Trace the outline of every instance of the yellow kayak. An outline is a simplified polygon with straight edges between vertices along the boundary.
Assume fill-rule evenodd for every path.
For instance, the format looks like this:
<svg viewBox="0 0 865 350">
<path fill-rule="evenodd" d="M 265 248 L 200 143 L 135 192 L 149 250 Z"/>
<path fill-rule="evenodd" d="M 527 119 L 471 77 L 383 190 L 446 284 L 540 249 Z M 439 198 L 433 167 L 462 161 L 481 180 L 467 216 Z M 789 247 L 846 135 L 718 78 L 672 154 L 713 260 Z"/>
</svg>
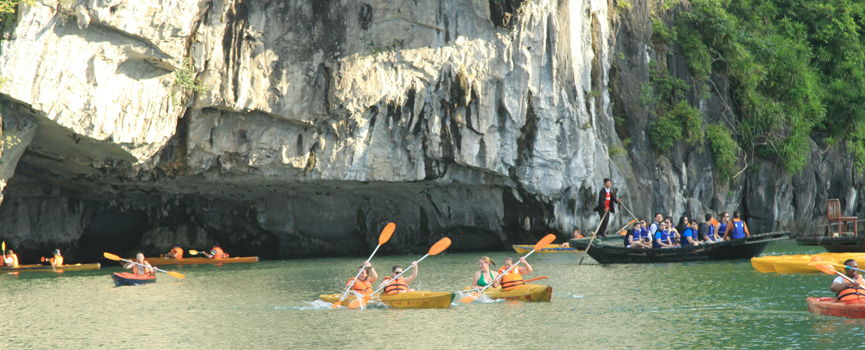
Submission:
<svg viewBox="0 0 865 350">
<path fill-rule="evenodd" d="M 775 256 L 769 256 L 755 257 L 751 259 L 752 266 L 756 270 L 763 273 L 773 273 L 777 271 L 775 271 L 774 262 L 782 258 L 782 256 Z"/>
<path fill-rule="evenodd" d="M 547 285 L 527 284 L 506 291 L 500 288 L 489 288 L 483 292 L 485 295 L 492 299 L 502 299 L 514 301 L 547 302 L 551 300 L 552 287 Z"/>
<path fill-rule="evenodd" d="M 375 294 L 369 299 L 374 300 L 379 300 L 389 307 L 396 308 L 410 308 L 419 309 L 442 308 L 449 308 L 450 305 L 454 298 L 454 292 L 449 292 L 410 291 L 409 292 L 393 294 Z M 320 295 L 320 300 L 327 302 L 332 304 L 340 300 L 341 294 L 328 294 L 326 295 Z M 343 301 L 342 305 L 347 305 L 358 296 L 351 294 Z"/>
<path fill-rule="evenodd" d="M 816 255 L 823 260 L 841 264 L 848 259 L 853 259 L 860 263 L 865 263 L 865 253 L 821 253 L 810 255 L 791 255 L 765 256 L 756 258 L 752 258 L 751 263 L 755 270 L 766 273 L 770 272 L 783 273 L 816 273 L 821 272 L 816 267 L 809 264 Z"/>
<path fill-rule="evenodd" d="M 561 247 L 561 244 L 550 244 L 535 253 L 567 253 L 582 252 L 571 247 Z M 534 249 L 534 245 L 512 245 L 513 249 L 519 254 L 526 254 Z"/>
<path fill-rule="evenodd" d="M 98 269 L 102 266 L 98 263 L 83 264 L 77 263 L 79 264 L 74 264 L 64 265 L 56 267 L 56 269 L 49 265 L 40 265 L 36 264 L 30 265 L 19 265 L 19 267 L 13 268 L 12 267 L 0 266 L 0 271 L 61 271 L 71 271 L 94 270 Z"/>
</svg>

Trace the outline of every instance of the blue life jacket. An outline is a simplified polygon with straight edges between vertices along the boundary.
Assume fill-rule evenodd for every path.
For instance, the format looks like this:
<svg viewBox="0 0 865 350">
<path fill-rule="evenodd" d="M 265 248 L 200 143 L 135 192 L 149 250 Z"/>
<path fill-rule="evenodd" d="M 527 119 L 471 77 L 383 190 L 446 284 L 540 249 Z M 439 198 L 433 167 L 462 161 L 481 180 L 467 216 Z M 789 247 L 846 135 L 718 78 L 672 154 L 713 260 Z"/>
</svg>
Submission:
<svg viewBox="0 0 865 350">
<path fill-rule="evenodd" d="M 715 241 L 714 236 L 714 225 L 710 224 L 707 224 L 708 228 L 709 226 L 708 239 L 711 241 Z"/>
<path fill-rule="evenodd" d="M 659 230 L 656 231 L 655 236 L 653 239 L 653 246 L 654 248 L 658 248 L 662 247 L 656 242 L 659 240 L 663 241 L 667 241 L 669 240 L 669 236 L 668 231 L 663 231 L 659 229 Z"/>
<path fill-rule="evenodd" d="M 681 246 L 687 246 L 691 245 L 687 238 L 689 237 L 693 240 L 697 240 L 696 236 L 692 228 L 688 227 L 690 228 L 685 229 L 683 233 L 682 232 Z"/>
<path fill-rule="evenodd" d="M 727 224 L 725 223 L 720 223 L 719 225 L 719 229 L 718 233 L 721 238 L 723 238 L 727 228 Z"/>
<path fill-rule="evenodd" d="M 641 229 L 641 238 L 650 240 L 651 242 L 651 236 L 649 230 L 644 227 L 644 228 Z"/>
<path fill-rule="evenodd" d="M 744 222 L 742 221 L 733 221 L 732 238 L 734 239 L 738 239 L 745 238 L 746 236 L 744 229 Z"/>
</svg>

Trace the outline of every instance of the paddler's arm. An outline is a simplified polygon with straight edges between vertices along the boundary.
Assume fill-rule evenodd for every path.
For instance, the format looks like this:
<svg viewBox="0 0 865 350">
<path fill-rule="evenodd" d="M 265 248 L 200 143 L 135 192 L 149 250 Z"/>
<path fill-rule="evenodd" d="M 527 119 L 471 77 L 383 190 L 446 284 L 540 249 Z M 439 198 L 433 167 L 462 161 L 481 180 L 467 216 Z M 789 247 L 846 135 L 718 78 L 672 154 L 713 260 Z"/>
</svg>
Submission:
<svg viewBox="0 0 865 350">
<path fill-rule="evenodd" d="M 856 285 L 844 279 L 843 282 L 835 282 L 831 285 L 830 290 L 837 293 L 842 291 L 848 288 L 852 288 Z"/>
<path fill-rule="evenodd" d="M 405 278 L 406 284 L 410 283 L 417 277 L 418 273 L 418 264 L 416 261 L 412 262 L 413 270 L 411 277 Z"/>
<path fill-rule="evenodd" d="M 494 278 L 494 282 L 492 286 L 492 288 L 501 288 L 500 278 L 498 278 L 500 274 L 497 272 L 492 272 L 493 278 Z"/>
<path fill-rule="evenodd" d="M 729 233 L 734 225 L 732 223 L 734 222 L 730 221 L 729 220 L 725 231 L 723 235 L 723 239 L 726 240 L 728 240 Z"/>
<path fill-rule="evenodd" d="M 371 279 L 371 283 L 376 281 L 377 279 L 378 281 L 378 275 L 373 266 L 368 262 L 366 264 L 368 268 L 368 272 L 369 276 Z"/>
<path fill-rule="evenodd" d="M 471 287 L 476 289 L 477 288 L 479 287 L 478 282 L 480 277 L 482 273 L 481 271 L 477 271 L 474 275 L 473 277 L 473 281 L 472 282 Z"/>
<path fill-rule="evenodd" d="M 749 237 L 750 235 L 747 225 L 743 220 L 743 222 L 744 232 L 746 233 L 746 237 Z"/>
<path fill-rule="evenodd" d="M 527 274 L 533 272 L 533 269 L 530 264 L 526 261 L 524 257 L 522 257 L 518 260 L 525 266 L 523 267 L 519 267 L 520 273 L 523 274 Z"/>
</svg>

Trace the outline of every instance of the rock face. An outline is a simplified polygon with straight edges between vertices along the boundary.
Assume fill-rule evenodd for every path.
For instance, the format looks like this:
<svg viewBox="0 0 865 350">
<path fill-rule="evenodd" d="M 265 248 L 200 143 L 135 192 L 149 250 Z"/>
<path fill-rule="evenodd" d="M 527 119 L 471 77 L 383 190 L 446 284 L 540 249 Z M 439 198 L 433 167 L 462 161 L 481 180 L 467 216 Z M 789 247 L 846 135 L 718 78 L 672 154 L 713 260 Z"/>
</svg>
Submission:
<svg viewBox="0 0 865 350">
<path fill-rule="evenodd" d="M 398 230 L 384 252 L 423 252 L 443 235 L 453 238 L 453 250 L 500 249 L 510 244 L 536 241 L 542 234 L 594 230 L 600 217 L 592 211 L 602 179 L 609 176 L 633 213 L 646 219 L 653 212 L 700 217 L 706 212 L 742 210 L 754 232 L 808 224 L 825 212 L 825 199 L 838 197 L 852 214 L 860 211 L 861 176 L 855 176 L 845 150 L 822 150 L 815 144 L 810 167 L 793 177 L 767 162 L 725 184 L 712 177 L 711 151 L 705 146 L 676 146 L 669 156 L 655 154 L 645 133 L 650 117 L 638 108 L 640 85 L 648 81 L 649 60 L 664 62 L 676 76 L 688 77 L 680 56 L 655 54 L 650 46 L 651 28 L 648 2 L 631 0 L 629 6 L 593 0 L 317 1 L 219 0 L 208 1 L 124 0 L 63 1 L 39 0 L 32 6 L 20 5 L 15 25 L 7 25 L 0 50 L 3 133 L 7 142 L 0 167 L 0 186 L 6 185 L 0 213 L 0 237 L 28 258 L 61 246 L 74 258 L 93 259 L 103 251 L 160 253 L 177 243 L 203 250 L 216 240 L 232 255 L 256 254 L 266 258 L 368 253 L 386 222 L 395 221 Z M 691 96 L 709 121 L 724 120 L 730 96 L 717 93 L 706 100 Z M 630 219 L 622 209 L 609 226 L 620 226 Z M 625 118 L 627 127 L 616 126 L 614 116 Z"/>
</svg>

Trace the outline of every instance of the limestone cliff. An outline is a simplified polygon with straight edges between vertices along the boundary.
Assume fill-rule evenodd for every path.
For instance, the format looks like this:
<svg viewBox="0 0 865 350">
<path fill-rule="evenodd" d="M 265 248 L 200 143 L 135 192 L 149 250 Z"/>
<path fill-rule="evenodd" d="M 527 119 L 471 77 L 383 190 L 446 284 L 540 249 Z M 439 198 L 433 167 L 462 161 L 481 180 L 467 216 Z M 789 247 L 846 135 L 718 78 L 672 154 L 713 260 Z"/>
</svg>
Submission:
<svg viewBox="0 0 865 350">
<path fill-rule="evenodd" d="M 313 1 L 221 0 L 37 0 L 33 6 L 20 5 L 15 23 L 6 25 L 0 55 L 3 131 L 7 140 L 0 171 L 4 197 L 0 211 L 0 239 L 33 256 L 57 245 L 86 260 L 106 250 L 124 253 L 142 249 L 149 254 L 168 250 L 175 242 L 200 250 L 217 240 L 233 255 L 257 254 L 267 258 L 368 253 L 386 222 L 396 221 L 397 231 L 385 252 L 424 251 L 441 236 L 452 237 L 454 250 L 500 249 L 509 244 L 531 242 L 547 232 L 593 231 L 599 219 L 592 209 L 602 178 L 609 176 L 633 213 L 644 218 L 656 211 L 699 216 L 705 212 L 744 210 L 753 231 L 784 228 L 796 221 L 809 222 L 820 215 L 824 198 L 840 196 L 848 209 L 858 211 L 858 182 L 843 151 L 813 152 L 811 168 L 793 177 L 768 163 L 726 184 L 715 181 L 707 147 L 677 147 L 669 157 L 655 154 L 645 135 L 649 115 L 635 107 L 650 59 L 663 62 L 680 76 L 688 75 L 678 55 L 658 55 L 651 47 L 650 3 L 588 0 L 319 0 Z M 692 98 L 708 119 L 720 120 L 730 114 L 724 89 L 707 99 Z M 610 226 L 621 226 L 628 219 L 619 213 Z M 626 128 L 617 127 L 613 116 L 626 117 Z M 627 133 L 634 143 L 623 146 L 619 133 Z"/>
</svg>

